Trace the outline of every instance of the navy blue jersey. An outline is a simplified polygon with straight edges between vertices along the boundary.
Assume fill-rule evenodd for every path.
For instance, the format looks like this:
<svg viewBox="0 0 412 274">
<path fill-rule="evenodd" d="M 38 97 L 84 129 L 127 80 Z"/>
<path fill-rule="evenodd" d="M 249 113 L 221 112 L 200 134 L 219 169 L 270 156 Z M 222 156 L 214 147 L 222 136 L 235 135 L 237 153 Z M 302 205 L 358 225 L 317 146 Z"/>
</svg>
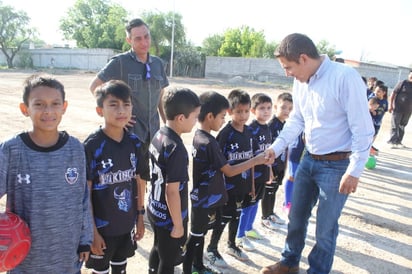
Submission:
<svg viewBox="0 0 412 274">
<path fill-rule="evenodd" d="M 164 126 L 156 133 L 152 141 L 149 149 L 150 155 L 151 181 L 151 187 L 149 191 L 148 204 L 148 217 L 155 226 L 164 228 L 170 230 L 174 227 L 166 201 L 166 184 L 171 183 L 179 183 L 179 187 L 181 203 L 181 210 L 182 218 L 184 223 L 188 221 L 188 179 L 189 181 L 188 168 L 189 161 L 187 151 L 180 136 L 177 135 L 173 130 L 168 127 Z"/>
<path fill-rule="evenodd" d="M 281 121 L 274 115 L 270 121 L 268 123 L 272 138 L 272 142 L 274 142 L 279 135 L 285 123 Z M 276 155 L 277 157 L 272 165 L 272 169 L 275 173 L 277 171 L 281 171 L 285 170 L 285 165 L 287 152 L 284 152 L 280 155 Z"/>
<path fill-rule="evenodd" d="M 223 205 L 227 202 L 227 195 L 223 173 L 221 172 L 221 168 L 227 164 L 227 161 L 220 148 L 218 143 L 214 137 L 206 131 L 198 129 L 195 133 L 193 140 L 193 149 L 192 153 L 193 159 L 193 189 L 190 195 L 193 208 L 211 208 Z"/>
<path fill-rule="evenodd" d="M 260 124 L 257 120 L 253 120 L 249 127 L 252 133 L 254 139 L 258 145 L 258 149 L 254 151 L 254 155 L 257 155 L 263 152 L 268 148 L 269 148 L 272 143 L 272 139 L 270 130 L 268 124 Z M 256 184 L 263 183 L 267 182 L 270 177 L 270 167 L 265 164 L 261 164 L 263 165 L 258 165 L 254 167 L 254 176 Z"/>
<path fill-rule="evenodd" d="M 105 134 L 101 128 L 88 136 L 84 143 L 86 152 L 87 170 L 87 179 L 92 182 L 91 195 L 95 224 L 100 234 L 104 236 L 117 236 L 128 233 L 133 229 L 136 221 L 137 213 L 137 189 L 136 174 L 141 174 L 146 166 L 138 163 L 142 160 L 141 147 L 142 143 L 136 135 L 125 131 L 123 138 L 120 142 L 115 141 Z"/>
<path fill-rule="evenodd" d="M 379 105 L 377 109 L 375 110 L 376 114 L 374 116 L 371 112 L 372 121 L 373 119 L 374 126 L 381 126 L 382 120 L 385 113 L 386 112 L 388 111 L 388 103 L 387 99 L 381 99 L 377 98 L 378 100 Z M 377 97 L 373 94 L 371 94 L 368 99 L 370 99 L 374 97 Z"/>
<path fill-rule="evenodd" d="M 234 165 L 246 161 L 254 156 L 254 152 L 257 148 L 257 144 L 255 143 L 250 129 L 245 125 L 242 133 L 231 126 L 231 122 L 229 122 L 219 133 L 216 138 L 225 157 L 230 165 Z M 251 174 L 251 169 L 248 170 L 241 173 L 241 174 L 230 177 L 225 176 L 226 182 L 226 188 L 229 195 L 242 196 L 251 192 L 252 181 Z"/>
</svg>

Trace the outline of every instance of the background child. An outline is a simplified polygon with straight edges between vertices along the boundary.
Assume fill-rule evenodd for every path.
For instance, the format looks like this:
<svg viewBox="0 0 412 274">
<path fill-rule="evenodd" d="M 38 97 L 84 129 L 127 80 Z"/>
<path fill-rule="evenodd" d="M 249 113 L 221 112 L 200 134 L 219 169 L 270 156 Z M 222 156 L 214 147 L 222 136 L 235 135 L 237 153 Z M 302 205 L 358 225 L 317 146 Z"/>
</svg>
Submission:
<svg viewBox="0 0 412 274">
<path fill-rule="evenodd" d="M 375 140 L 381 126 L 383 117 L 384 115 L 388 110 L 388 102 L 387 97 L 388 87 L 382 84 L 380 84 L 374 88 L 374 93 L 373 95 L 372 93 L 368 99 L 372 99 L 370 98 L 375 97 L 378 99 L 379 106 L 375 109 L 377 110 L 371 112 L 373 122 L 375 130 L 375 135 L 374 133 L 373 141 Z M 372 145 L 371 149 L 372 153 L 375 153 L 379 151 L 377 148 Z"/>
<path fill-rule="evenodd" d="M 174 274 L 174 265 L 182 262 L 182 247 L 186 240 L 188 216 L 188 166 L 189 162 L 187 150 L 180 136 L 183 133 L 190 133 L 197 120 L 200 110 L 200 101 L 196 94 L 192 91 L 188 89 L 174 89 L 167 92 L 163 98 L 163 105 L 167 119 L 166 126 L 162 127 L 155 135 L 149 149 L 151 156 L 150 165 L 152 176 L 148 202 L 148 216 L 154 232 L 154 241 L 149 257 L 149 273 L 170 274 Z"/>
<path fill-rule="evenodd" d="M 48 76 L 33 75 L 24 82 L 23 101 L 19 106 L 23 116 L 30 117 L 33 129 L 19 134 L 0 145 L 1 153 L 5 156 L 0 163 L 0 197 L 7 193 L 7 210 L 15 213 L 28 223 L 30 228 L 32 240 L 32 246 L 25 260 L 9 273 L 79 273 L 83 261 L 87 261 L 93 236 L 90 203 L 86 180 L 86 167 L 84 149 L 80 141 L 64 131 L 58 131 L 58 127 L 67 107 L 64 88 L 59 81 Z"/>
<path fill-rule="evenodd" d="M 143 154 L 141 150 L 142 143 L 136 135 L 124 129 L 130 119 L 132 114 L 131 91 L 129 86 L 122 81 L 112 80 L 98 87 L 94 92 L 97 104 L 96 111 L 98 115 L 104 118 L 104 126 L 88 136 L 84 143 L 86 152 L 88 179 L 88 183 L 91 190 L 91 197 L 94 221 L 94 240 L 92 245 L 90 258 L 86 265 L 88 268 L 92 268 L 94 273 L 109 273 L 111 267 L 113 273 L 126 273 L 127 257 L 132 257 L 136 248 L 136 240 L 143 238 L 144 230 L 143 216 L 144 212 L 144 194 L 146 182 L 139 177 L 147 166 L 142 164 Z M 136 227 L 136 233 L 132 230 Z"/>
<path fill-rule="evenodd" d="M 253 137 L 250 130 L 247 128 L 246 123 L 249 119 L 251 102 L 250 97 L 245 91 L 236 89 L 230 92 L 228 96 L 229 104 L 229 108 L 228 112 L 232 119 L 219 133 L 216 138 L 222 151 L 230 165 L 238 164 L 252 158 L 254 149 L 253 144 Z M 251 170 L 247 170 L 236 176 L 225 176 L 226 186 L 228 193 L 228 202 L 222 207 L 222 220 L 215 225 L 213 229 L 210 242 L 207 251 L 212 253 L 217 250 L 218 244 L 226 224 L 229 224 L 228 237 L 228 243 L 227 253 L 232 256 L 242 261 L 247 260 L 247 257 L 236 244 L 236 236 L 238 228 L 240 212 L 245 195 L 250 195 L 252 190 L 252 177 Z"/>
<path fill-rule="evenodd" d="M 261 236 L 253 227 L 258 208 L 258 204 L 262 197 L 264 192 L 265 184 L 270 180 L 270 167 L 267 165 L 259 165 L 254 167 L 254 175 L 255 197 L 248 195 L 244 199 L 237 235 L 238 245 L 248 251 L 254 250 L 254 246 L 247 238 L 257 239 L 261 239 Z M 251 100 L 251 111 L 256 116 L 249 126 L 253 136 L 254 141 L 258 144 L 257 148 L 254 152 L 255 155 L 264 152 L 271 144 L 271 134 L 267 122 L 271 117 L 272 111 L 272 101 L 270 97 L 262 93 L 256 93 Z"/>
<path fill-rule="evenodd" d="M 274 212 L 274 208 L 276 200 L 276 193 L 282 182 L 285 172 L 286 153 L 283 153 L 277 157 L 271 168 L 272 174 L 272 179 L 269 183 L 265 185 L 265 191 L 261 202 L 262 218 L 262 225 L 267 228 L 272 229 L 278 228 L 286 223 L 281 217 Z M 272 137 L 272 141 L 274 141 L 280 133 L 293 107 L 292 99 L 292 95 L 286 92 L 278 95 L 275 106 L 274 104 L 275 113 L 272 119 L 268 122 Z"/>
<path fill-rule="evenodd" d="M 203 265 L 203 259 L 204 237 L 208 229 L 219 222 L 221 217 L 220 211 L 222 206 L 227 202 L 227 196 L 223 174 L 227 176 L 233 176 L 251 168 L 253 165 L 261 163 L 265 161 L 263 154 L 233 166 L 228 164 L 228 161 L 222 152 L 216 139 L 211 135 L 211 131 L 218 131 L 225 121 L 225 116 L 230 104 L 225 97 L 216 92 L 205 92 L 200 95 L 201 108 L 199 116 L 200 129 L 196 130 L 193 140 L 193 189 L 190 196 L 192 201 L 191 220 L 191 230 L 186 246 L 186 254 L 183 265 L 183 273 L 190 273 L 194 272 L 203 273 L 221 273 L 216 267 L 225 267 L 226 264 L 217 249 L 209 252 L 208 257 L 211 267 Z"/>
</svg>

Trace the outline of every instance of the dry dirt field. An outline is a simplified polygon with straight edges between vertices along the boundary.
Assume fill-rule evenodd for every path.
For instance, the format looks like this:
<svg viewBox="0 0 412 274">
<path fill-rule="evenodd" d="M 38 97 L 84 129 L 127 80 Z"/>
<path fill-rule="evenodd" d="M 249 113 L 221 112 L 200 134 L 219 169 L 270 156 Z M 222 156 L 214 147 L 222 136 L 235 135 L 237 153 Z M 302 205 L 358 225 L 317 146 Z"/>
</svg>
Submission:
<svg viewBox="0 0 412 274">
<path fill-rule="evenodd" d="M 390 149 L 386 143 L 389 134 L 390 114 L 386 114 L 383 126 L 377 140 L 376 145 L 380 150 L 377 167 L 373 170 L 364 170 L 357 192 L 349 198 L 340 220 L 340 231 L 332 274 L 391 273 L 395 274 L 412 273 L 412 129 L 412 120 L 408 126 L 404 143 L 408 147 L 403 149 Z M 88 85 L 94 74 L 80 71 L 54 71 L 55 77 L 65 85 L 69 106 L 61 125 L 61 130 L 65 130 L 82 140 L 102 122 L 95 112 L 94 100 L 88 89 Z M 17 133 L 30 128 L 30 121 L 19 112 L 18 105 L 21 100 L 22 82 L 33 71 L 0 71 L 0 122 L 1 126 L 0 142 Z M 245 262 L 240 262 L 225 254 L 225 238 L 221 243 L 220 250 L 230 267 L 226 269 L 222 269 L 224 273 L 258 273 L 261 267 L 273 263 L 279 259 L 286 233 L 286 227 L 273 232 L 263 229 L 258 216 L 254 227 L 264 235 L 264 240 L 255 241 L 256 251 L 247 253 L 249 260 Z M 229 81 L 217 80 L 171 78 L 171 85 L 188 87 L 199 93 L 206 90 L 216 90 L 226 95 L 231 89 L 240 87 L 252 94 L 256 92 L 266 92 L 274 99 L 278 93 L 285 90 L 274 85 L 241 81 L 233 84 Z M 150 227 L 146 225 L 146 234 L 133 258 L 129 259 L 128 272 L 134 274 L 147 273 L 147 260 L 153 237 Z M 301 263 L 301 273 L 305 273 L 307 266 L 307 255 L 314 243 L 315 220 L 313 216 L 310 220 L 307 239 Z M 283 200 L 283 189 L 279 189 L 278 196 L 277 212 L 281 213 L 280 206 Z M 193 134 L 183 135 L 185 143 L 189 148 Z M 181 273 L 181 268 L 177 267 L 176 273 Z M 4 207 L 4 197 L 0 202 Z"/>
</svg>

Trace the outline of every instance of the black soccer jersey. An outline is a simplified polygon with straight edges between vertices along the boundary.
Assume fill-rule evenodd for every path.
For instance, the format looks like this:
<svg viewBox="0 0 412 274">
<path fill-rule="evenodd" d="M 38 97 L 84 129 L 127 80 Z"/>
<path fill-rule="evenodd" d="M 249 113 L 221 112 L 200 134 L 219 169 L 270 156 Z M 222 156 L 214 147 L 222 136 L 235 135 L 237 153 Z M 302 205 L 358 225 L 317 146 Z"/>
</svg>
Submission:
<svg viewBox="0 0 412 274">
<path fill-rule="evenodd" d="M 246 161 L 254 156 L 253 152 L 257 149 L 257 145 L 254 141 L 251 131 L 246 125 L 242 133 L 231 126 L 231 122 L 229 122 L 219 133 L 216 138 L 222 151 L 231 166 Z M 226 182 L 226 188 L 229 195 L 234 195 L 243 197 L 243 195 L 250 193 L 252 180 L 251 175 L 251 169 L 243 172 L 241 174 L 230 177 L 225 176 Z"/>
<path fill-rule="evenodd" d="M 189 161 L 187 151 L 180 136 L 177 135 L 173 130 L 168 127 L 164 126 L 156 133 L 152 141 L 149 149 L 150 153 L 151 183 L 151 187 L 149 191 L 148 204 L 148 217 L 155 226 L 164 228 L 170 230 L 174 227 L 166 201 L 166 184 L 178 181 L 181 201 L 181 211 L 183 222 L 188 222 L 188 167 Z"/>
<path fill-rule="evenodd" d="M 227 194 L 223 174 L 220 169 L 228 163 L 220 148 L 218 143 L 214 137 L 206 131 L 198 129 L 195 133 L 193 140 L 193 149 L 192 153 L 193 159 L 193 189 L 190 195 L 193 208 L 211 208 L 223 205 L 227 202 Z"/>
<path fill-rule="evenodd" d="M 285 123 L 281 121 L 274 115 L 268 124 L 271 134 L 272 138 L 272 142 L 274 142 L 279 135 Z M 286 151 L 280 155 L 276 158 L 275 162 L 272 165 L 272 170 L 274 171 L 279 170 L 283 170 L 285 169 L 286 155 L 287 155 Z"/>
<path fill-rule="evenodd" d="M 88 136 L 84 143 L 86 152 L 87 168 L 87 179 L 92 181 L 92 203 L 95 223 L 101 235 L 108 236 L 116 236 L 128 233 L 133 229 L 136 221 L 137 213 L 137 185 L 135 175 L 144 172 L 145 165 L 139 164 L 143 156 L 140 149 L 142 144 L 138 137 L 134 134 L 126 131 L 121 142 L 117 142 L 106 135 L 101 128 L 95 132 Z"/>
<path fill-rule="evenodd" d="M 269 148 L 272 143 L 271 133 L 268 124 L 261 125 L 257 120 L 253 120 L 249 127 L 251 130 L 254 139 L 258 145 L 258 149 L 254 152 L 255 156 L 263 152 L 268 148 Z M 259 165 L 255 166 L 254 171 L 255 184 L 264 183 L 268 181 L 270 177 L 270 169 L 268 165 L 262 164 L 264 165 Z"/>
</svg>

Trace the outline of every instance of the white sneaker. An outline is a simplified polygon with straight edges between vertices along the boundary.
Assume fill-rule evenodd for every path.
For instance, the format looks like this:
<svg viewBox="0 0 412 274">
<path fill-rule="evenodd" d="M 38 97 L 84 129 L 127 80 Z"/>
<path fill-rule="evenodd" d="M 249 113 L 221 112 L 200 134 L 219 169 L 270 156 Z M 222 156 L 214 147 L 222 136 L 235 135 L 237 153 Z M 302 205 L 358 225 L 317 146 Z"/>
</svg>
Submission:
<svg viewBox="0 0 412 274">
<path fill-rule="evenodd" d="M 248 258 L 241 250 L 241 249 L 236 246 L 231 246 L 233 247 L 228 247 L 227 251 L 226 252 L 227 254 L 232 256 L 237 259 L 241 261 L 247 261 L 248 259 Z"/>
<path fill-rule="evenodd" d="M 260 233 L 254 229 L 252 229 L 250 230 L 245 232 L 246 237 L 257 240 L 259 240 L 263 238 L 261 234 L 260 236 Z"/>
<path fill-rule="evenodd" d="M 225 268 L 229 266 L 227 264 L 221 255 L 217 250 L 211 250 L 213 251 L 208 251 L 206 255 L 206 259 L 207 259 L 211 267 L 215 268 Z"/>
<path fill-rule="evenodd" d="M 272 221 L 271 218 L 267 217 L 269 218 L 263 219 L 262 219 L 261 223 L 263 227 L 273 230 L 276 230 L 282 228 L 283 226 Z"/>
<path fill-rule="evenodd" d="M 277 224 L 284 225 L 286 224 L 286 221 L 280 217 L 275 213 L 269 216 L 269 217 L 273 222 Z"/>
<path fill-rule="evenodd" d="M 241 248 L 246 251 L 251 251 L 255 250 L 255 248 L 254 246 L 246 236 L 239 238 L 236 239 L 236 244 Z"/>
</svg>

